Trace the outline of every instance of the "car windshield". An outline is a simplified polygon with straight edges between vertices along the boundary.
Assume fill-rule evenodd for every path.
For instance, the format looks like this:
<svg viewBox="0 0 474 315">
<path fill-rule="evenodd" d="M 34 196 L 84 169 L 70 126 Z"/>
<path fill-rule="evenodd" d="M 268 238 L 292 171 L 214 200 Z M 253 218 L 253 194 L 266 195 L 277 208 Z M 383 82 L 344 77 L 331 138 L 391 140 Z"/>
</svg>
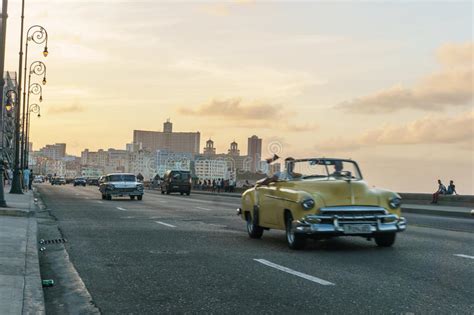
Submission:
<svg viewBox="0 0 474 315">
<path fill-rule="evenodd" d="M 190 177 L 190 173 L 186 172 L 174 172 L 176 173 L 172 173 L 171 176 L 174 180 L 188 180 Z"/>
<path fill-rule="evenodd" d="M 293 177 L 301 178 L 303 179 L 316 178 L 354 180 L 358 180 L 362 179 L 360 171 L 356 163 L 350 160 L 328 159 L 310 159 L 306 160 L 296 160 L 290 167 L 289 174 L 293 173 Z M 293 167 L 292 173 L 291 171 L 291 167 Z"/>
<path fill-rule="evenodd" d="M 109 177 L 109 181 L 117 181 L 115 182 L 121 181 L 128 182 L 132 182 L 136 181 L 136 177 L 134 175 L 126 174 L 117 174 L 115 175 L 110 175 Z"/>
</svg>

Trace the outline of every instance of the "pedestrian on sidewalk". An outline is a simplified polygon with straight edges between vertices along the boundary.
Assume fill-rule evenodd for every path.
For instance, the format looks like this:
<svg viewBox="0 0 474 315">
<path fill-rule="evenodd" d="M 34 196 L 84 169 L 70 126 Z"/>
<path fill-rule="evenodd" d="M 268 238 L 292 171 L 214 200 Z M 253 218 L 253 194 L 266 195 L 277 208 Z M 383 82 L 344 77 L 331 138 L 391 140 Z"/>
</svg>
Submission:
<svg viewBox="0 0 474 315">
<path fill-rule="evenodd" d="M 450 183 L 447 189 L 447 190 L 446 194 L 449 195 L 458 194 L 455 188 L 455 186 L 453 180 L 450 180 Z"/>
<path fill-rule="evenodd" d="M 11 168 L 7 165 L 8 169 L 7 168 L 8 181 L 8 185 L 11 185 L 12 180 L 13 176 L 13 172 Z"/>
<path fill-rule="evenodd" d="M 433 195 L 433 199 L 431 203 L 435 203 L 434 204 L 438 202 L 439 195 L 442 194 L 446 194 L 447 190 L 444 184 L 443 185 L 440 179 L 438 179 L 438 189 Z"/>
<path fill-rule="evenodd" d="M 23 186 L 26 192 L 27 190 L 28 192 L 30 176 L 30 171 L 27 166 L 23 172 Z"/>
<path fill-rule="evenodd" d="M 32 190 L 32 185 L 34 178 L 33 170 L 31 170 L 29 178 L 28 185 L 29 190 Z"/>
</svg>

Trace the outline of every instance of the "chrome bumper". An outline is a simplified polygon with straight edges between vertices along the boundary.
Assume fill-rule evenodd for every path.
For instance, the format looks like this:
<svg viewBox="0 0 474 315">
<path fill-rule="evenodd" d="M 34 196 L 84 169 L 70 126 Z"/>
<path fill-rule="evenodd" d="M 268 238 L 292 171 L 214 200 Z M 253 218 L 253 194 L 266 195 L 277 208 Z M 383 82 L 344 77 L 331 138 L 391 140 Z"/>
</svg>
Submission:
<svg viewBox="0 0 474 315">
<path fill-rule="evenodd" d="M 403 217 L 399 217 L 394 214 L 382 214 L 380 215 L 362 215 L 358 216 L 346 215 L 342 216 L 334 215 L 307 215 L 304 219 L 295 221 L 293 223 L 293 230 L 297 233 L 313 235 L 357 235 L 369 237 L 374 234 L 394 232 L 403 232 L 406 228 L 407 220 Z M 370 226 L 370 232 L 357 233 L 353 232 L 348 232 L 344 227 L 347 225 L 361 225 Z"/>
</svg>

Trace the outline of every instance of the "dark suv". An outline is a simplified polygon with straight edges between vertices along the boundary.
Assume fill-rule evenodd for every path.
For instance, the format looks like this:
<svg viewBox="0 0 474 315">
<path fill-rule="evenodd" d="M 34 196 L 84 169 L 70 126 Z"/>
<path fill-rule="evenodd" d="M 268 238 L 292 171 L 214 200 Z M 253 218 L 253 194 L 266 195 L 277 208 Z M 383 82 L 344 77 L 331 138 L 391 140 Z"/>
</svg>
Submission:
<svg viewBox="0 0 474 315">
<path fill-rule="evenodd" d="M 191 188 L 192 179 L 191 181 L 191 175 L 189 171 L 184 171 L 168 170 L 164 175 L 164 177 L 161 183 L 161 193 L 164 194 L 164 193 L 169 194 L 172 192 L 177 192 L 181 193 L 181 195 L 185 194 L 190 196 Z"/>
</svg>

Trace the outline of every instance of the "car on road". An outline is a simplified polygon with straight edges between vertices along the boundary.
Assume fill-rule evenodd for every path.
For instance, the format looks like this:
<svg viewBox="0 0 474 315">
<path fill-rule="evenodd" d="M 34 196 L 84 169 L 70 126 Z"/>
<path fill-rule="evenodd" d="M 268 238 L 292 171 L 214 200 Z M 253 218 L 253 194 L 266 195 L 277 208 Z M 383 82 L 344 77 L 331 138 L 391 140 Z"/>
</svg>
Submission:
<svg viewBox="0 0 474 315">
<path fill-rule="evenodd" d="M 86 179 L 86 184 L 90 186 L 99 186 L 99 178 L 94 177 L 90 177 Z"/>
<path fill-rule="evenodd" d="M 286 159 L 286 172 L 280 173 L 257 184 L 243 193 L 241 199 L 241 207 L 236 211 L 246 223 L 247 231 L 251 238 L 261 238 L 265 230 L 274 229 L 286 231 L 286 240 L 290 249 L 303 249 L 308 238 L 322 239 L 340 236 L 360 236 L 369 240 L 374 239 L 377 246 L 388 247 L 394 244 L 397 233 L 406 230 L 406 220 L 401 215 L 401 197 L 396 193 L 388 190 L 372 188 L 364 181 L 358 165 L 355 161 L 346 159 L 326 158 L 309 158 L 305 159 Z"/>
<path fill-rule="evenodd" d="M 169 194 L 173 192 L 178 192 L 182 195 L 185 194 L 189 196 L 191 192 L 191 188 L 192 182 L 191 175 L 190 171 L 169 170 L 165 172 L 165 173 L 160 185 L 162 194 Z"/>
<path fill-rule="evenodd" d="M 85 188 L 86 184 L 86 179 L 83 177 L 76 177 L 73 182 L 74 187 L 77 186 L 84 186 Z"/>
<path fill-rule="evenodd" d="M 34 176 L 33 184 L 34 183 L 44 183 L 44 177 L 41 175 L 38 175 Z"/>
<path fill-rule="evenodd" d="M 66 185 L 66 181 L 65 177 L 59 176 L 54 176 L 56 177 L 52 177 L 50 181 L 51 183 L 51 185 Z"/>
<path fill-rule="evenodd" d="M 102 199 L 110 200 L 114 197 L 120 197 L 129 196 L 131 200 L 137 199 L 142 200 L 144 192 L 144 188 L 143 183 L 138 181 L 135 175 L 126 173 L 113 173 L 107 175 L 103 177 L 101 182 L 99 186 L 99 190 L 102 195 Z"/>
</svg>

